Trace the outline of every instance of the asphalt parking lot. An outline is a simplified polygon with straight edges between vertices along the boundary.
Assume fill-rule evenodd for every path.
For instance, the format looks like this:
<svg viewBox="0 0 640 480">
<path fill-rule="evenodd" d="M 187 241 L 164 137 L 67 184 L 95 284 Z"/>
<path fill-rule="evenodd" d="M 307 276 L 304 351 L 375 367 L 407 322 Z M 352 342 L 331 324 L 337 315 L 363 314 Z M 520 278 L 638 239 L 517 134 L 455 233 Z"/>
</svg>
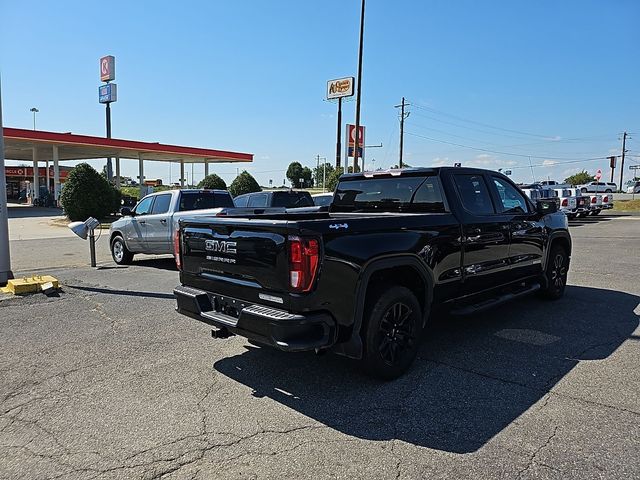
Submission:
<svg viewBox="0 0 640 480">
<path fill-rule="evenodd" d="M 440 318 L 429 331 L 414 368 L 399 380 L 384 384 L 363 376 L 353 362 L 332 355 L 288 354 L 252 346 L 243 339 L 213 340 L 206 325 L 176 314 L 172 292 L 178 277 L 171 259 L 145 259 L 118 269 L 108 259 L 106 242 L 99 244 L 100 270 L 82 266 L 88 245 L 67 235 L 11 241 L 15 270 L 46 270 L 61 280 L 64 291 L 55 299 L 41 295 L 0 299 L 0 478 L 61 479 L 164 478 L 206 479 L 321 478 L 559 478 L 640 478 L 640 216 L 602 216 L 571 223 L 574 246 L 568 289 L 562 301 L 544 302 L 532 297 L 470 318 Z M 77 257 L 58 258 L 72 248 Z M 41 259 L 28 264 L 36 253 Z"/>
</svg>

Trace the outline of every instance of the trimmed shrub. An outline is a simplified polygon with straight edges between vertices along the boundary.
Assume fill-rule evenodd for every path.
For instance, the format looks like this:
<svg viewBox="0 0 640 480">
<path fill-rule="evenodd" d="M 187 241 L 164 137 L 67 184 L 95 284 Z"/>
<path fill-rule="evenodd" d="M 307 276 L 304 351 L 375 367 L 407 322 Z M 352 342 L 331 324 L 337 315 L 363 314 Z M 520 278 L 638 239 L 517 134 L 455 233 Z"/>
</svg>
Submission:
<svg viewBox="0 0 640 480">
<path fill-rule="evenodd" d="M 233 180 L 228 190 L 233 197 L 248 193 L 259 192 L 262 190 L 254 177 L 245 170 Z"/>
<path fill-rule="evenodd" d="M 211 189 L 226 190 L 227 186 L 223 179 L 216 174 L 214 173 L 208 175 L 201 181 L 199 183 L 196 187 L 203 189 Z"/>
<path fill-rule="evenodd" d="M 87 163 L 80 163 L 70 172 L 61 194 L 60 201 L 68 218 L 73 221 L 83 221 L 90 217 L 103 218 L 119 210 L 121 194 L 112 185 Z"/>
</svg>

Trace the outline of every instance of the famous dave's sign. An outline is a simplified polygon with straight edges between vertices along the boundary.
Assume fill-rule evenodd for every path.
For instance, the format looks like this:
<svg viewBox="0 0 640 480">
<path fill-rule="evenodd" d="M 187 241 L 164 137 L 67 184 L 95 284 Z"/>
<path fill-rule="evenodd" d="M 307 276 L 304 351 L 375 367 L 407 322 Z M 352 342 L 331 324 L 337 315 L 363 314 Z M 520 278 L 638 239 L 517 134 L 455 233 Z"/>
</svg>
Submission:
<svg viewBox="0 0 640 480">
<path fill-rule="evenodd" d="M 327 82 L 327 99 L 333 99 L 337 98 L 353 96 L 354 92 L 354 77 L 347 77 L 345 78 L 331 80 Z"/>
</svg>

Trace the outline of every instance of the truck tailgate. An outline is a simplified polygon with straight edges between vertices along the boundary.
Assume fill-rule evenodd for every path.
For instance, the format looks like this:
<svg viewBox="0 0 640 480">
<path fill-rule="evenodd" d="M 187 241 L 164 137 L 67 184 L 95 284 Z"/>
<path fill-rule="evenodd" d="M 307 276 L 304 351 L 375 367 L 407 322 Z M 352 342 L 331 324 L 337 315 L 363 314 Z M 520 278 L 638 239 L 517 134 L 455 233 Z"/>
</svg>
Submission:
<svg viewBox="0 0 640 480">
<path fill-rule="evenodd" d="M 182 236 L 182 263 L 184 283 L 207 291 L 255 302 L 260 301 L 260 294 L 276 293 L 282 300 L 282 306 L 287 307 L 286 294 L 288 290 L 288 262 L 286 250 L 287 222 L 259 221 L 242 218 L 223 218 L 210 218 L 205 221 L 183 221 Z"/>
</svg>

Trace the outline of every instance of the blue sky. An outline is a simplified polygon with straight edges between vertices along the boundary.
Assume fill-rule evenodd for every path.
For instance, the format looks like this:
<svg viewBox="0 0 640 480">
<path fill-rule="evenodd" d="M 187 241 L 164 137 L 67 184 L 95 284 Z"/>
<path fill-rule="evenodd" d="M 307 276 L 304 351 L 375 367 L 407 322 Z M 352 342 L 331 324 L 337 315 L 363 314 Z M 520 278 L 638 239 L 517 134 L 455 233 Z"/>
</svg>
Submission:
<svg viewBox="0 0 640 480">
<path fill-rule="evenodd" d="M 313 167 L 317 153 L 331 161 L 335 158 L 336 105 L 324 100 L 327 79 L 356 74 L 359 0 L 207 2 L 164 2 L 0 1 L 0 71 L 2 75 L 4 125 L 32 129 L 31 106 L 38 107 L 37 129 L 104 135 L 104 106 L 97 102 L 99 56 L 115 54 L 119 100 L 112 107 L 113 137 L 252 152 L 256 161 L 248 167 L 262 185 L 282 182 L 287 165 L 294 160 Z M 367 128 L 367 144 L 383 144 L 383 148 L 367 150 L 367 160 L 382 168 L 397 163 L 399 123 L 395 106 L 403 95 L 412 105 L 405 126 L 405 161 L 412 165 L 465 165 L 512 169 L 515 181 L 531 181 L 530 154 L 536 179 L 562 178 L 581 169 L 608 171 L 608 160 L 585 160 L 620 153 L 622 130 L 637 133 L 627 144 L 632 156 L 640 153 L 640 2 L 632 0 L 588 1 L 399 1 L 368 0 L 366 14 L 362 109 L 362 122 Z M 170 178 L 168 165 L 150 162 L 146 168 L 147 178 Z M 222 164 L 211 169 L 230 182 L 235 174 L 235 164 Z M 343 114 L 344 122 L 354 123 L 355 102 L 347 102 Z M 123 174 L 137 175 L 137 162 L 123 160 Z M 196 181 L 203 176 L 203 166 L 195 166 Z M 640 164 L 640 155 L 628 159 Z"/>
</svg>

